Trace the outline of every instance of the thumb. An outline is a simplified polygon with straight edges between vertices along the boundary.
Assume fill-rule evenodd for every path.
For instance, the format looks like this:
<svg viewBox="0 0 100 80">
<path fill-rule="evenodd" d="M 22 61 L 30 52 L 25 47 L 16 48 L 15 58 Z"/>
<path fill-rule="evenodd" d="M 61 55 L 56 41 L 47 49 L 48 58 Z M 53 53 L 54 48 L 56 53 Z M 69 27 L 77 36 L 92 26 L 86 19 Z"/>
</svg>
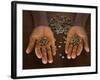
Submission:
<svg viewBox="0 0 100 80">
<path fill-rule="evenodd" d="M 84 47 L 84 48 L 86 52 L 89 52 L 89 48 L 87 35 L 85 31 L 82 29 L 81 31 L 77 31 L 77 33 L 83 40 L 84 45 L 83 43 Z"/>
<path fill-rule="evenodd" d="M 83 37 L 84 47 L 85 51 L 88 52 L 89 52 L 89 48 L 88 41 L 87 37 Z"/>
<path fill-rule="evenodd" d="M 28 44 L 28 46 L 26 50 L 26 53 L 29 54 L 32 50 L 34 46 L 35 42 L 35 40 L 30 40 Z"/>
</svg>

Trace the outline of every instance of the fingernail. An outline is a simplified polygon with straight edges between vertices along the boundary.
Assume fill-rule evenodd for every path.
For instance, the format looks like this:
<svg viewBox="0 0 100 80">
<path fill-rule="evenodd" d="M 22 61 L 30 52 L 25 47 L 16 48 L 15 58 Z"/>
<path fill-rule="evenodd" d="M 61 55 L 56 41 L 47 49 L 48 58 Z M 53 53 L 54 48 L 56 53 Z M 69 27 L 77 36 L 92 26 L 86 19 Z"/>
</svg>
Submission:
<svg viewBox="0 0 100 80">
<path fill-rule="evenodd" d="M 42 61 L 43 64 L 47 64 L 47 61 Z"/>
<path fill-rule="evenodd" d="M 86 48 L 86 51 L 89 52 L 89 48 Z"/>
<path fill-rule="evenodd" d="M 66 57 L 69 59 L 71 59 L 71 57 L 69 56 Z"/>
<path fill-rule="evenodd" d="M 39 59 L 43 58 L 41 57 L 43 56 L 38 56 Z"/>
<path fill-rule="evenodd" d="M 77 56 L 81 55 L 79 54 L 81 53 L 77 53 Z"/>
<path fill-rule="evenodd" d="M 73 54 L 72 59 L 75 59 L 77 57 L 74 55 Z"/>
<path fill-rule="evenodd" d="M 29 54 L 29 50 L 27 48 L 26 53 Z"/>
<path fill-rule="evenodd" d="M 69 52 L 65 51 L 66 54 Z"/>
<path fill-rule="evenodd" d="M 53 60 L 50 60 L 47 62 L 52 63 L 53 63 Z"/>
</svg>

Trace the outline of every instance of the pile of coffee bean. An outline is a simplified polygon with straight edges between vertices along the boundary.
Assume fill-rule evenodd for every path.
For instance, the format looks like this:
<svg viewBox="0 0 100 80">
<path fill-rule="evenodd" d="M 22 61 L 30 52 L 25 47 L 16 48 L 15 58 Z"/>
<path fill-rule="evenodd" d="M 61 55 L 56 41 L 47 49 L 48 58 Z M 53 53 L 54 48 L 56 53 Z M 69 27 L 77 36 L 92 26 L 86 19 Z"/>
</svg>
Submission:
<svg viewBox="0 0 100 80">
<path fill-rule="evenodd" d="M 48 41 L 47 37 L 41 37 L 41 39 L 39 41 L 40 46 L 46 46 L 47 45 L 49 41 Z"/>
<path fill-rule="evenodd" d="M 71 42 L 73 46 L 77 46 L 78 45 L 80 41 L 80 37 L 76 34 L 74 34 L 73 38 L 72 36 L 72 41 Z"/>
<path fill-rule="evenodd" d="M 49 17 L 48 21 L 49 19 L 49 26 L 53 29 L 56 34 L 62 34 L 63 32 L 64 36 L 65 34 L 66 36 L 69 29 L 73 24 L 72 20 L 68 17 L 64 15 L 56 15 L 53 17 Z"/>
</svg>

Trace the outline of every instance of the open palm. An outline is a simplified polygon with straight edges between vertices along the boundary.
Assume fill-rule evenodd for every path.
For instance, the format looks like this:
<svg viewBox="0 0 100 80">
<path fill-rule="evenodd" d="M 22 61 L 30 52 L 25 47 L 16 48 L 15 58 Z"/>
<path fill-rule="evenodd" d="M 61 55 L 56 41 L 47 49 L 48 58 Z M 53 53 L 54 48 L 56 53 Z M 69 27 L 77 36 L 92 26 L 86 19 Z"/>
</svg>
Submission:
<svg viewBox="0 0 100 80">
<path fill-rule="evenodd" d="M 35 53 L 37 57 L 37 58 L 42 59 L 42 63 L 45 64 L 54 62 L 53 61 L 53 57 L 56 53 L 55 39 L 53 33 L 49 27 L 47 26 L 40 26 L 36 28 L 35 28 L 32 33 L 29 39 L 28 48 L 27 46 L 26 52 L 27 54 L 31 53 L 32 49 L 34 48 L 35 49 Z M 43 38 L 44 40 L 45 41 L 42 40 Z"/>
<path fill-rule="evenodd" d="M 68 31 L 67 36 L 65 48 L 65 52 L 67 55 L 68 60 L 69 59 L 73 58 L 71 59 L 74 59 L 81 54 L 81 53 L 83 49 L 84 48 L 86 52 L 89 52 L 88 39 L 86 33 L 82 27 L 78 26 L 74 26 Z M 77 35 L 79 39 L 78 43 L 79 44 L 75 45 L 72 44 L 73 36 L 74 36 Z"/>
</svg>

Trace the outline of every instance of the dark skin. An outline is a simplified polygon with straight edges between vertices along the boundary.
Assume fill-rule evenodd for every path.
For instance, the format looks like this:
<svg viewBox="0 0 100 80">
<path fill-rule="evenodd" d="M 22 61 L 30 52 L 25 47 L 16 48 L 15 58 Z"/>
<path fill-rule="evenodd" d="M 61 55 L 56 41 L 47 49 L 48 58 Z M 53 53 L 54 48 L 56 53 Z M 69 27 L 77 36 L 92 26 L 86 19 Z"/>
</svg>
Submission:
<svg viewBox="0 0 100 80">
<path fill-rule="evenodd" d="M 81 54 L 81 53 L 83 49 L 84 48 L 87 53 L 89 52 L 88 39 L 85 31 L 82 27 L 78 26 L 74 26 L 68 31 L 67 35 L 67 39 L 65 47 L 65 52 L 67 56 L 68 59 L 74 59 Z M 80 40 L 79 39 L 79 44 L 75 46 L 71 44 L 71 41 L 74 34 L 77 34 L 79 36 Z"/>
<path fill-rule="evenodd" d="M 29 43 L 27 48 L 26 51 L 27 54 L 31 53 L 31 52 L 33 48 L 35 49 L 35 53 L 37 57 L 37 58 L 41 59 L 43 64 L 52 63 L 53 61 L 53 56 L 57 55 L 56 54 L 56 48 L 54 35 L 51 29 L 49 28 L 51 27 L 45 26 L 40 26 L 36 28 L 35 28 L 32 33 L 29 39 Z M 88 40 L 85 30 L 81 27 L 77 26 L 73 26 L 72 29 L 71 27 L 67 34 L 67 39 L 65 47 L 65 53 L 68 59 L 74 59 L 81 54 L 81 53 L 83 49 L 84 48 L 86 52 L 89 52 Z M 78 45 L 77 46 L 73 46 L 71 43 L 72 38 L 74 34 L 77 34 L 79 36 L 80 40 Z M 48 41 L 49 41 L 47 45 L 43 46 L 42 47 L 39 43 L 39 41 L 43 36 L 47 37 Z"/>
<path fill-rule="evenodd" d="M 37 58 L 41 59 L 43 64 L 52 63 L 53 61 L 53 56 L 57 55 L 56 54 L 56 52 L 55 39 L 53 33 L 49 27 L 47 26 L 40 26 L 36 28 L 35 28 L 32 33 L 30 37 L 28 46 L 26 50 L 27 55 L 28 54 L 31 53 L 32 49 L 35 48 L 35 53 L 37 57 Z M 48 41 L 48 44 L 43 46 L 42 47 L 39 43 L 40 40 L 43 36 L 47 37 Z"/>
</svg>

